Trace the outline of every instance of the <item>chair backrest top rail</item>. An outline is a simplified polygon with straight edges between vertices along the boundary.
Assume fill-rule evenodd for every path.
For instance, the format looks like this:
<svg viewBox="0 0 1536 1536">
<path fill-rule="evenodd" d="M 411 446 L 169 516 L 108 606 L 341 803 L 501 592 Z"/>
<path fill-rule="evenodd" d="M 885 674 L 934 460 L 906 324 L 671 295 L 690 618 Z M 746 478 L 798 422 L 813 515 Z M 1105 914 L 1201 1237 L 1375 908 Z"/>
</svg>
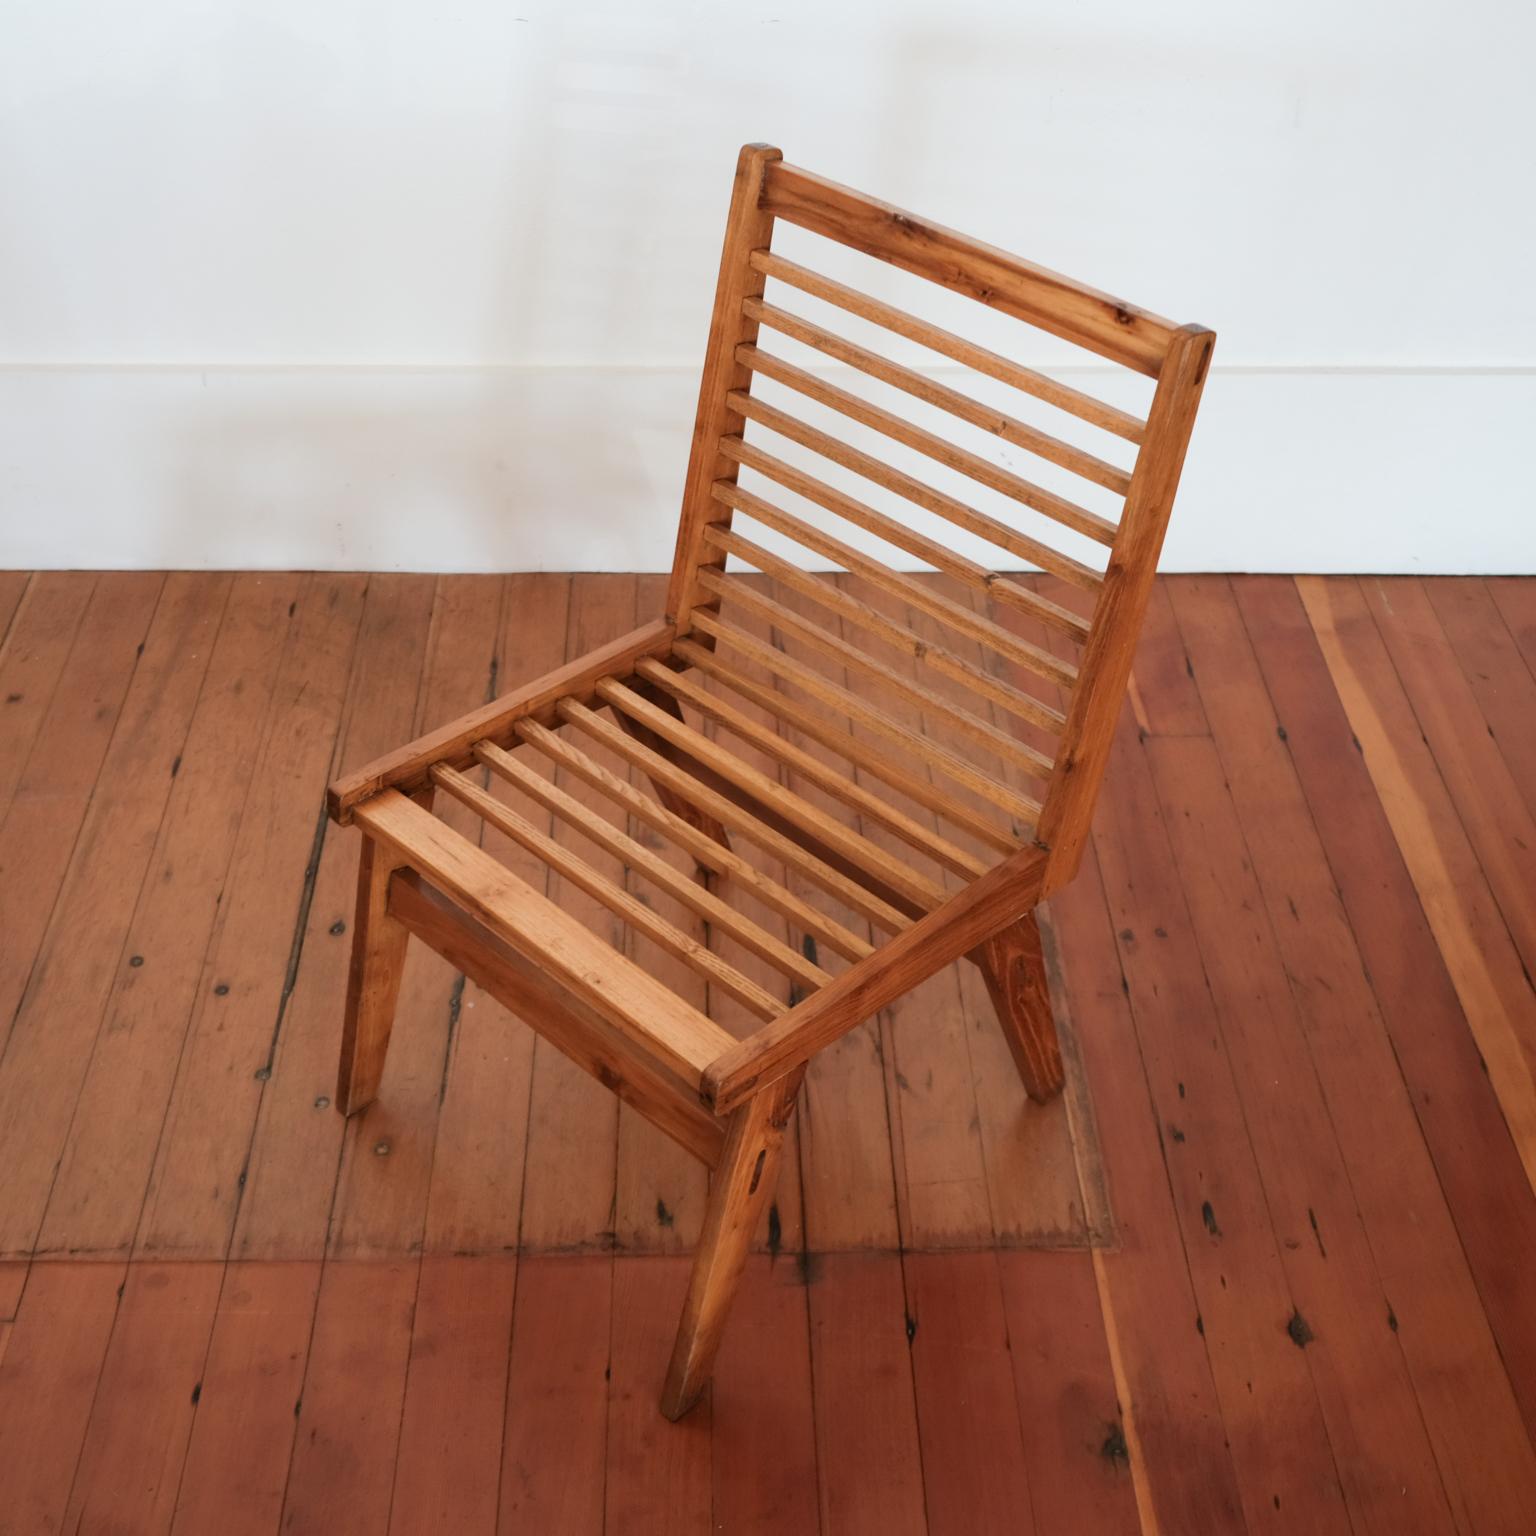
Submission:
<svg viewBox="0 0 1536 1536">
<path fill-rule="evenodd" d="M 776 160 L 766 166 L 758 207 L 762 212 L 810 230 L 951 289 L 1151 377 L 1157 377 L 1179 327 L 1175 323 L 1053 271 L 800 168 Z"/>
</svg>

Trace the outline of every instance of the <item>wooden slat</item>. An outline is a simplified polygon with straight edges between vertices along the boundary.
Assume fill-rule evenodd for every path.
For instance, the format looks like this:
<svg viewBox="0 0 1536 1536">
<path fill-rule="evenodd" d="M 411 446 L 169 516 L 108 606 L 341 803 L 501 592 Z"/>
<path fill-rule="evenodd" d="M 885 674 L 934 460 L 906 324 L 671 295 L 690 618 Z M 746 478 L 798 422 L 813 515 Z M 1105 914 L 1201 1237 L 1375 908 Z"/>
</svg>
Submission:
<svg viewBox="0 0 1536 1536">
<path fill-rule="evenodd" d="M 697 1082 L 706 1066 L 734 1042 L 729 1035 L 514 875 L 487 853 L 454 832 L 398 791 L 390 788 L 355 808 L 356 819 L 412 868 L 519 952 L 546 967 L 554 979 L 643 1047 L 651 1049 L 686 1080 Z"/>
<path fill-rule="evenodd" d="M 762 210 L 900 267 L 1156 378 L 1176 330 L 1171 322 L 1069 278 L 799 168 L 778 163 L 769 168 L 761 201 Z"/>
<path fill-rule="evenodd" d="M 989 461 L 825 381 L 754 345 L 743 345 L 737 348 L 738 359 L 755 373 L 774 380 L 815 401 L 1009 497 L 1102 544 L 1113 545 L 1117 524 Z M 733 402 L 743 397 L 739 392 L 731 396 Z"/>
<path fill-rule="evenodd" d="M 1103 585 L 1101 572 L 929 485 L 755 397 L 747 396 L 742 415 L 895 493 L 1012 554 L 1093 594 Z"/>
<path fill-rule="evenodd" d="M 718 484 L 715 492 L 721 503 L 738 510 L 898 598 L 940 620 L 954 630 L 986 645 L 1011 661 L 1064 688 L 1072 688 L 1077 678 L 1076 666 L 1015 635 L 994 622 L 958 604 L 908 574 L 897 571 L 758 496 L 735 485 Z"/>
<path fill-rule="evenodd" d="M 627 736 L 623 730 L 574 702 L 562 707 L 562 718 L 645 770 L 652 778 L 659 778 L 690 794 L 694 801 L 787 865 L 795 868 L 876 925 L 894 932 L 908 925 L 909 919 L 893 906 L 765 822 L 750 810 L 700 781 L 698 777 Z"/>
<path fill-rule="evenodd" d="M 1039 833 L 1041 841 L 1056 852 L 1050 884 L 1061 884 L 1075 871 L 1109 753 L 1162 543 L 1213 350 L 1214 332 L 1188 326 L 1177 334 L 1149 414 L 1149 441 L 1139 460 L 1123 521 L 1126 535 L 1114 547 L 1090 639 L 1079 664 L 1084 685 L 1073 696 Z"/>
<path fill-rule="evenodd" d="M 889 668 L 868 653 L 827 631 L 815 622 L 787 608 L 740 579 L 709 572 L 704 585 L 723 599 L 728 596 L 785 631 L 793 633 L 814 649 L 843 662 L 852 672 L 872 677 L 914 703 L 931 718 L 934 725 L 945 723 L 1001 758 L 1018 764 L 1025 772 L 1042 779 L 1050 774 L 1051 760 L 1036 749 Z M 943 737 L 943 730 L 929 730 L 929 736 Z"/>
<path fill-rule="evenodd" d="M 847 723 L 831 721 L 793 706 L 787 697 L 740 672 L 692 641 L 679 641 L 674 656 L 730 687 L 733 691 L 781 719 L 794 730 L 823 745 L 912 799 L 963 827 L 984 843 L 1008 854 L 1016 850 L 1018 840 L 992 822 L 970 812 L 942 789 L 902 771 L 887 755 L 878 754 L 850 733 Z"/>
<path fill-rule="evenodd" d="M 725 453 L 848 521 L 870 532 L 1011 607 L 1027 613 L 1081 643 L 1088 635 L 1088 622 L 1002 574 L 994 572 L 834 488 L 758 447 L 735 438 L 721 445 Z"/>
<path fill-rule="evenodd" d="M 1131 478 L 1125 470 L 1073 445 L 849 341 L 801 317 L 751 297 L 744 302 L 743 312 L 751 319 L 904 392 L 1121 496 L 1127 492 Z"/>
<path fill-rule="evenodd" d="M 711 543 L 874 636 L 1013 714 L 1048 731 L 1060 733 L 1066 718 L 1058 709 L 996 677 L 945 648 L 919 638 L 910 627 L 853 596 L 826 575 L 808 572 L 777 556 L 725 526 L 713 524 L 706 535 Z M 656 665 L 647 658 L 636 671 Z"/>
<path fill-rule="evenodd" d="M 440 762 L 459 769 L 473 762 L 473 748 L 485 739 L 505 744 L 520 719 L 547 718 L 559 698 L 588 695 L 598 676 L 629 673 L 639 656 L 666 654 L 675 632 L 667 622 L 657 621 L 641 626 L 570 663 L 447 724 L 333 782 L 326 793 L 329 813 L 339 824 L 347 825 L 357 804 L 391 786 L 408 793 L 427 784 L 431 767 Z"/>
<path fill-rule="evenodd" d="M 409 872 L 396 871 L 389 886 L 389 913 L 481 989 L 700 1160 L 712 1166 L 723 1144 L 724 1126 L 702 1107 L 682 1080 L 662 1068 L 649 1050 L 612 1026 L 602 1015 L 567 994 L 558 994 L 538 962 L 529 960 Z"/>
<path fill-rule="evenodd" d="M 720 1115 L 734 1109 L 754 1092 L 789 1072 L 881 1008 L 974 947 L 991 932 L 1031 910 L 1037 902 L 1047 862 L 1046 850 L 1029 846 L 1018 851 L 940 907 L 887 942 L 868 960 L 852 967 L 830 985 L 737 1044 L 706 1071 L 703 1091 L 707 1103 Z"/>
<path fill-rule="evenodd" d="M 832 767 L 798 747 L 770 727 L 755 720 L 691 678 L 660 663 L 648 660 L 638 669 L 639 675 L 690 703 L 740 737 L 869 818 L 886 827 L 945 866 L 967 877 L 982 874 L 987 866 L 927 826 L 916 821 L 862 787 L 853 775 Z"/>
<path fill-rule="evenodd" d="M 753 251 L 750 261 L 757 270 L 940 353 L 1134 443 L 1142 442 L 1145 424 L 1141 419 L 967 340 L 768 251 Z"/>
<path fill-rule="evenodd" d="M 779 812 L 836 850 L 844 857 L 927 909 L 945 900 L 944 888 L 855 832 L 687 724 L 664 711 L 614 679 L 599 685 L 599 696 L 612 707 L 641 722 L 692 759 L 708 766 L 722 777 L 761 800 L 772 803 Z"/>
<path fill-rule="evenodd" d="M 1041 810 L 1038 802 L 998 781 L 944 746 L 887 717 L 881 710 L 735 626 L 702 613 L 698 616 L 698 627 L 719 640 L 725 640 L 773 673 L 797 686 L 921 760 L 1015 816 L 1033 825 Z"/>
<path fill-rule="evenodd" d="M 614 678 L 599 686 L 599 697 L 614 708 L 643 723 L 687 758 L 701 765 L 815 839 L 833 850 L 862 876 L 869 876 L 868 888 L 887 886 L 924 911 L 945 900 L 945 889 L 798 795 L 785 785 L 754 768 L 682 720 L 678 720 Z"/>
<path fill-rule="evenodd" d="M 433 782 L 500 831 L 517 841 L 573 885 L 589 894 L 639 932 L 681 960 L 761 1018 L 771 1018 L 783 1011 L 784 1004 L 698 941 L 661 916 L 654 909 L 551 838 L 458 771 L 440 765 L 433 770 Z"/>
<path fill-rule="evenodd" d="M 813 989 L 831 979 L 828 974 L 802 954 L 732 908 L 699 883 L 565 793 L 561 788 L 493 744 L 485 744 L 478 752 L 481 761 L 494 772 L 523 791 L 601 847 L 641 873 L 715 927 L 726 932 L 781 973 Z M 782 1007 L 770 996 L 776 1013 Z"/>
<path fill-rule="evenodd" d="M 525 722 L 518 727 L 519 737 L 626 807 L 640 819 L 662 831 L 685 848 L 708 869 L 733 879 L 762 902 L 847 959 L 858 959 L 874 951 L 869 942 L 801 900 L 742 857 L 704 835 L 548 729 L 534 722 Z"/>
</svg>

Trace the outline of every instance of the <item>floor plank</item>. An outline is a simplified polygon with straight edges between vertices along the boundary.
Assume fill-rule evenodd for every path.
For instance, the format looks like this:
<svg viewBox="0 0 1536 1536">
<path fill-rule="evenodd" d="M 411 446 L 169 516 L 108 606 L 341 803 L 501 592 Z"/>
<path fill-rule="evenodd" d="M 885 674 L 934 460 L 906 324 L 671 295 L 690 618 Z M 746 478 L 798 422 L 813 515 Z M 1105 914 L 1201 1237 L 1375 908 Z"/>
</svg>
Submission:
<svg viewBox="0 0 1536 1536">
<path fill-rule="evenodd" d="M 1467 577 L 1435 579 L 1423 585 L 1485 722 L 1523 796 L 1527 810 L 1536 815 L 1536 677 L 1507 626 L 1485 579 Z"/>
<path fill-rule="evenodd" d="M 370 1534 L 386 1530 L 389 1521 L 419 1275 L 419 1261 L 332 1261 L 324 1265 L 282 1514 L 283 1530 Z"/>
<path fill-rule="evenodd" d="M 7 811 L 38 731 L 47 714 L 98 578 L 91 572 L 41 572 L 15 593 L 15 608 L 7 612 L 0 598 L 0 614 L 4 619 L 4 638 L 0 642 L 0 709 L 6 727 L 0 734 L 0 818 Z M 20 576 L 24 573 L 2 573 L 6 576 Z"/>
<path fill-rule="evenodd" d="M 802 1264 L 794 1260 L 756 1255 L 750 1257 L 717 1363 L 711 1390 L 713 1530 L 733 1536 L 769 1531 L 788 1536 L 812 1536 L 819 1528 L 815 1431 L 807 1292 Z"/>
<path fill-rule="evenodd" d="M 172 1526 L 173 1536 L 193 1536 L 212 1530 L 224 1536 L 272 1536 L 279 1528 L 319 1290 L 321 1266 L 316 1260 L 288 1263 L 231 1264 L 226 1270 L 215 1316 Z"/>
<path fill-rule="evenodd" d="M 413 1323 L 390 1527 L 404 1536 L 433 1532 L 494 1535 L 497 1526 L 499 1481 L 516 1274 L 516 1259 L 433 1256 L 423 1258 Z"/>
<path fill-rule="evenodd" d="M 70 1530 L 167 1530 L 173 1517 L 223 1275 L 221 1263 L 130 1265 L 74 1479 L 64 1524 Z"/>
<path fill-rule="evenodd" d="M 1009 1342 L 996 1254 L 984 1252 L 963 1254 L 908 1254 L 904 1270 L 929 1536 L 999 1529 L 1024 1533 L 1045 1529 L 1034 1520 L 1020 1415 L 1009 1357 Z"/>
<path fill-rule="evenodd" d="M 916 1536 L 926 1530 L 924 1481 L 909 1342 L 909 1325 L 899 1265 L 869 1254 L 834 1254 L 812 1259 L 809 1278 L 813 1373 L 822 1530 L 856 1536 Z"/>
<path fill-rule="evenodd" d="M 33 1268 L 0 1371 L 0 1486 L 6 1493 L 0 1504 L 0 1532 L 13 1536 L 61 1530 L 116 1315 L 126 1270 L 123 1265 L 37 1262 Z"/>
<path fill-rule="evenodd" d="M 669 1423 L 656 1409 L 688 1280 L 690 1262 L 682 1257 L 616 1258 L 614 1268 L 606 1465 L 605 1530 L 612 1536 L 661 1527 L 680 1536 L 705 1536 L 712 1528 L 711 1404 L 707 1396 L 678 1424 Z"/>
<path fill-rule="evenodd" d="M 1022 1433 L 1024 1462 L 1035 1529 L 1043 1533 L 1078 1528 L 1109 1536 L 1135 1536 L 1141 1527 L 1130 1465 L 1130 1454 L 1101 1312 L 1093 1256 L 1085 1253 L 1014 1252 L 997 1255 L 1008 1341 L 1008 1352 Z M 1167 1530 L 1196 1529 L 1170 1523 Z"/>
<path fill-rule="evenodd" d="M 604 1525 L 604 1470 L 607 1451 L 613 1263 L 606 1255 L 581 1258 L 544 1256 L 520 1259 L 517 1275 L 500 1483 L 499 1536 L 530 1531 L 557 1531 L 575 1536 L 598 1536 Z"/>
</svg>

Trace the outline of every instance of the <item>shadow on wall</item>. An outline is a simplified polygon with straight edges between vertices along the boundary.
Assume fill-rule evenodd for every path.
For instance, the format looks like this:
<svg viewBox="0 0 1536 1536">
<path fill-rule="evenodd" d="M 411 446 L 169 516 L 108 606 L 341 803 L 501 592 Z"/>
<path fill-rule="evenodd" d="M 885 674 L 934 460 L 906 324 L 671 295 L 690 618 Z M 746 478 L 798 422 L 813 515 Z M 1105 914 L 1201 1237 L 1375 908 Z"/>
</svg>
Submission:
<svg viewBox="0 0 1536 1536">
<path fill-rule="evenodd" d="M 291 567 L 297 551 L 315 568 L 459 570 L 666 569 L 685 471 L 696 378 L 692 373 L 627 370 L 318 370 L 157 375 L 175 493 L 153 472 L 139 486 L 141 514 L 121 548 L 104 551 L 90 562 L 267 568 Z"/>
</svg>

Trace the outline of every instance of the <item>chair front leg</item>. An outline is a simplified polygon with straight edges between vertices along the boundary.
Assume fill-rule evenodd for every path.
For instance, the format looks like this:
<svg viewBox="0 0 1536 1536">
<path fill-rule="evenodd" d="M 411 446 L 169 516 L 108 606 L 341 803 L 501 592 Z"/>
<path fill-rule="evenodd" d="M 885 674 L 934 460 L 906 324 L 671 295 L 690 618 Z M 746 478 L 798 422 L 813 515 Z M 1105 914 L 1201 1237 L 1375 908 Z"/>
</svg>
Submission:
<svg viewBox="0 0 1536 1536">
<path fill-rule="evenodd" d="M 387 912 L 388 882 L 398 863 L 370 837 L 364 838 L 360 857 L 357 900 L 335 1103 L 345 1117 L 359 1112 L 376 1097 L 383 1071 L 399 994 L 409 935 L 408 930 Z"/>
<path fill-rule="evenodd" d="M 803 1066 L 776 1081 L 741 1105 L 731 1116 L 721 1160 L 713 1172 L 704 1225 L 696 1254 L 661 1403 L 662 1412 L 669 1420 L 678 1420 L 694 1406 L 707 1383 L 754 1234 L 774 1190 L 784 1135 L 804 1073 Z"/>
<path fill-rule="evenodd" d="M 983 975 L 1000 1024 L 1029 1097 L 1037 1103 L 1046 1103 L 1064 1087 L 1064 1074 L 1037 916 L 1033 909 L 984 942 L 970 955 Z"/>
</svg>

